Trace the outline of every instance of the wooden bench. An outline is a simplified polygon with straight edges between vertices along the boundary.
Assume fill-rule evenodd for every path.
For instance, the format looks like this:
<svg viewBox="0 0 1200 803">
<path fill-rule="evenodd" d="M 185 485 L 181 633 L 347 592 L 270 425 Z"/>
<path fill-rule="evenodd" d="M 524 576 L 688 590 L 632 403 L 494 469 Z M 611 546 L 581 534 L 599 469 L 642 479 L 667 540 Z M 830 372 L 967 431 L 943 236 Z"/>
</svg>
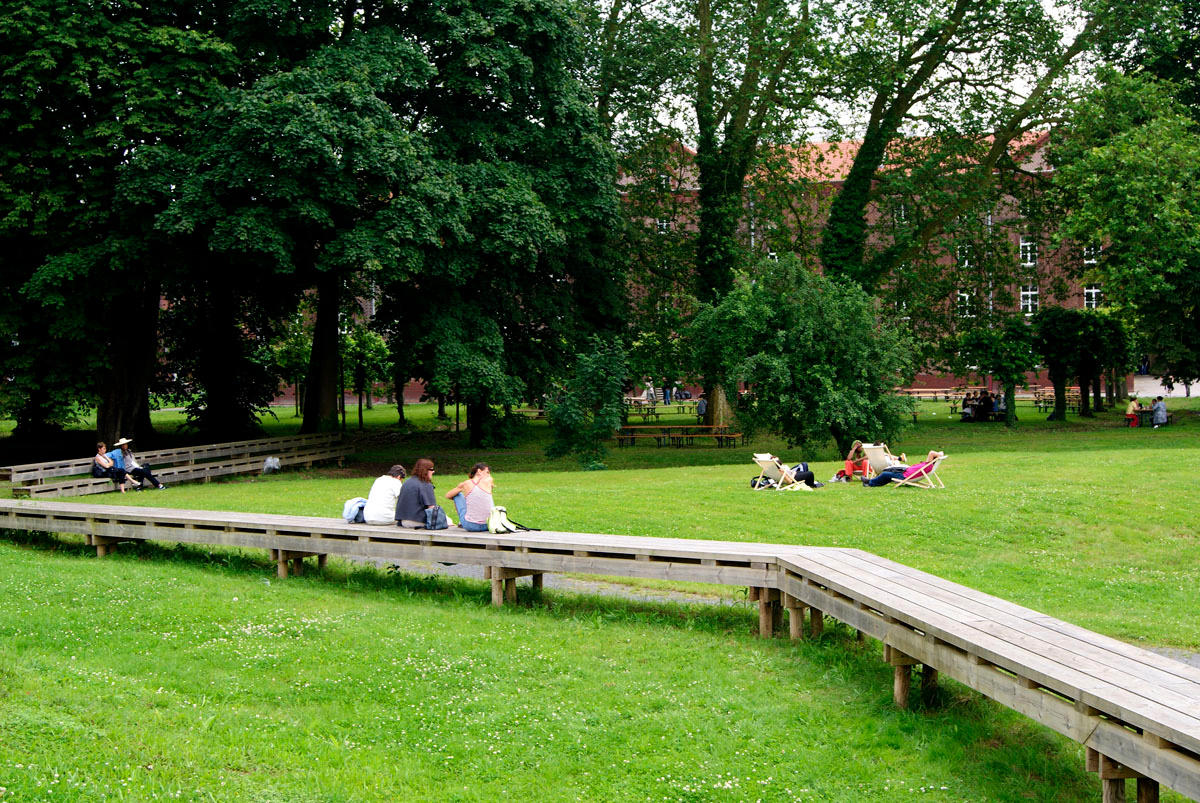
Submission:
<svg viewBox="0 0 1200 803">
<path fill-rule="evenodd" d="M 632 446 L 638 440 L 654 439 L 658 446 L 672 445 L 681 447 L 693 444 L 695 439 L 712 438 L 718 447 L 735 446 L 739 439 L 744 439 L 743 433 L 730 433 L 728 427 L 692 425 L 629 425 L 618 430 L 615 437 L 619 446 L 628 445 Z"/>
<path fill-rule="evenodd" d="M 547 411 L 543 409 L 533 408 L 515 408 L 511 411 L 515 414 L 518 414 L 530 419 L 539 420 L 543 420 L 547 418 Z"/>
<path fill-rule="evenodd" d="M 82 534 L 102 558 L 120 541 L 150 540 L 269 549 L 280 578 L 301 571 L 305 557 L 334 555 L 482 565 L 496 606 L 516 600 L 516 578 L 530 575 L 537 586 L 546 571 L 698 581 L 750 587 L 749 599 L 758 603 L 759 634 L 767 637 L 779 631 L 786 611 L 791 636 L 820 635 L 829 616 L 881 642 L 883 659 L 893 667 L 893 698 L 898 707 L 910 705 L 913 666 L 921 666 L 919 690 L 928 693 L 943 674 L 1086 746 L 1087 768 L 1100 776 L 1105 801 L 1124 800 L 1125 778 L 1137 778 L 1138 801 L 1156 801 L 1160 782 L 1195 800 L 1200 800 L 1200 670 L 987 594 L 857 549 L 553 532 L 498 534 L 416 530 L 344 523 L 341 519 L 0 499 L 0 529 Z"/>
<path fill-rule="evenodd" d="M 278 458 L 281 466 L 310 465 L 327 460 L 341 461 L 354 450 L 342 444 L 339 433 L 318 434 L 278 437 L 140 452 L 134 452 L 140 463 L 150 468 L 162 482 L 171 483 L 199 480 L 207 481 L 217 476 L 260 472 L 266 455 Z M 14 483 L 11 494 L 15 497 L 75 496 L 107 492 L 115 489 L 111 479 L 91 477 L 93 459 L 88 457 L 61 461 L 17 465 L 0 468 L 0 480 Z"/>
</svg>

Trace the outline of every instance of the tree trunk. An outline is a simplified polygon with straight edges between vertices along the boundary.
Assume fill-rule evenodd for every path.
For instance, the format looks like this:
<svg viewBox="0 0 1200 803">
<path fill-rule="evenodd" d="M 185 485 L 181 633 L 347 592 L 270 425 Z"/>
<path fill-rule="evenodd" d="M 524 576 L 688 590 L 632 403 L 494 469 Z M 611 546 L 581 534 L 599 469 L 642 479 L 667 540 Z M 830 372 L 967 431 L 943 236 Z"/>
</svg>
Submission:
<svg viewBox="0 0 1200 803">
<path fill-rule="evenodd" d="M 474 401 L 466 401 L 467 428 L 469 435 L 469 448 L 482 448 L 484 433 L 484 426 L 490 417 L 490 408 L 485 404 Z"/>
<path fill-rule="evenodd" d="M 1093 406 L 1096 413 L 1103 412 L 1104 408 L 1101 380 L 1102 380 L 1101 373 L 1097 373 L 1092 379 L 1092 389 L 1094 393 L 1094 402 Z"/>
<path fill-rule="evenodd" d="M 327 432 L 338 431 L 338 398 L 340 386 L 338 324 L 340 301 L 340 281 L 336 275 L 321 273 L 317 281 L 317 307 L 313 330 L 313 342 L 304 401 L 304 418 L 300 433 Z"/>
<path fill-rule="evenodd" d="M 134 335 L 122 334 L 110 345 L 108 369 L 98 378 L 97 439 L 110 443 L 123 436 L 131 437 L 144 447 L 152 441 L 154 434 L 147 407 L 148 393 L 158 354 L 158 321 L 160 292 L 158 282 L 150 282 L 130 294 L 120 303 L 123 319 L 120 331 L 138 333 Z"/>
<path fill-rule="evenodd" d="M 363 413 L 364 407 L 364 394 L 360 392 L 358 395 L 358 428 L 360 431 L 364 429 L 364 417 Z"/>
<path fill-rule="evenodd" d="M 1005 424 L 1006 428 L 1013 428 L 1016 422 L 1015 405 L 1015 383 L 1007 383 L 1003 388 L 1006 406 L 1005 415 Z"/>
<path fill-rule="evenodd" d="M 1049 377 L 1054 388 L 1055 400 L 1054 410 L 1047 418 L 1048 421 L 1064 421 L 1066 417 L 1066 374 L 1059 369 L 1050 368 Z"/>
<path fill-rule="evenodd" d="M 1089 418 L 1094 417 L 1090 407 L 1091 389 L 1091 378 L 1086 376 L 1082 376 L 1077 378 L 1080 391 L 1080 397 L 1079 416 L 1082 418 Z"/>
</svg>

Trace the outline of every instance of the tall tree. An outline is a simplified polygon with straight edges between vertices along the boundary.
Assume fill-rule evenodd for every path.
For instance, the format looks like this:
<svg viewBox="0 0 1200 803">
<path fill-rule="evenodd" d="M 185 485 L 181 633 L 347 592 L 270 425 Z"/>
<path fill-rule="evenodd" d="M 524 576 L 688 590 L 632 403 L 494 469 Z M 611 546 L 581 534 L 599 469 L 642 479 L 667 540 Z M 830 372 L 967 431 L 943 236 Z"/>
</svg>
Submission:
<svg viewBox="0 0 1200 803">
<path fill-rule="evenodd" d="M 1077 9 L 1079 27 L 1071 34 L 1035 0 L 957 0 L 949 5 L 929 5 L 917 10 L 910 4 L 883 0 L 848 8 L 841 29 L 850 42 L 842 86 L 847 102 L 869 109 L 861 145 L 833 203 L 820 252 L 825 271 L 873 290 L 888 274 L 927 248 L 929 242 L 964 212 L 981 208 L 999 175 L 1013 167 L 1013 148 L 1028 131 L 1045 125 L 1061 107 L 1063 91 L 1081 58 L 1113 43 L 1163 12 L 1159 5 L 1118 0 Z M 922 217 L 881 248 L 869 248 L 868 211 L 893 144 L 911 129 L 923 130 L 924 160 L 943 177 L 954 177 L 959 190 L 939 204 L 927 204 Z"/>
<path fill-rule="evenodd" d="M 1065 210 L 1061 230 L 1077 242 L 1101 245 L 1094 264 L 1075 266 L 1081 278 L 1102 283 L 1107 301 L 1134 314 L 1136 328 L 1155 357 L 1154 371 L 1182 382 L 1200 381 L 1200 229 L 1200 136 L 1190 112 L 1172 97 L 1173 88 L 1148 80 L 1109 73 L 1104 87 L 1075 107 L 1071 126 L 1063 131 L 1051 153 L 1057 167 L 1054 177 L 1056 201 Z"/>
<path fill-rule="evenodd" d="M 843 454 L 855 439 L 893 439 L 902 428 L 904 414 L 911 410 L 911 400 L 894 394 L 894 388 L 910 379 L 914 367 L 910 336 L 877 317 L 871 299 L 858 288 L 844 286 L 800 266 L 790 255 L 776 262 L 766 260 L 752 273 L 743 275 L 723 300 L 702 309 L 694 319 L 688 336 L 692 347 L 721 372 L 714 377 L 733 393 L 738 382 L 749 382 L 750 394 L 738 407 L 739 426 L 777 433 L 809 452 L 825 445 L 831 437 Z"/>
</svg>

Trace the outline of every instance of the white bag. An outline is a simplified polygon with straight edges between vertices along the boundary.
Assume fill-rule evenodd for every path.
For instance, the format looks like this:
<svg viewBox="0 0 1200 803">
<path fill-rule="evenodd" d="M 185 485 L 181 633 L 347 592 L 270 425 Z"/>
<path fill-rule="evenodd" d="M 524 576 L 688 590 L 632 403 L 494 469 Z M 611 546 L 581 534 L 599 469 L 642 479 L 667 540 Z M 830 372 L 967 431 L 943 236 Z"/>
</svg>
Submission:
<svg viewBox="0 0 1200 803">
<path fill-rule="evenodd" d="M 278 457 L 267 457 L 264 461 L 262 469 L 262 474 L 268 474 L 281 469 L 281 464 Z"/>
<path fill-rule="evenodd" d="M 508 521 L 505 508 L 501 506 L 494 506 L 490 512 L 487 526 L 490 533 L 513 533 L 518 532 L 518 528 Z"/>
</svg>

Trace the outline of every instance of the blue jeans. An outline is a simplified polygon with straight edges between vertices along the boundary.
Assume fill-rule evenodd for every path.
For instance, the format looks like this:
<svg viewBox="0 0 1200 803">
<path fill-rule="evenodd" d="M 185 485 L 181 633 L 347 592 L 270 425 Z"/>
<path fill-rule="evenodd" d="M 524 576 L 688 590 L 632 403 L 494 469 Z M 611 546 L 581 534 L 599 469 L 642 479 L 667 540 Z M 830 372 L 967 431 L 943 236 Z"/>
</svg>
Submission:
<svg viewBox="0 0 1200 803">
<path fill-rule="evenodd" d="M 864 484 L 870 487 L 875 487 L 885 485 L 893 481 L 900 481 L 904 479 L 904 470 L 899 468 L 889 468 L 880 473 L 875 477 L 864 482 Z"/>
<path fill-rule="evenodd" d="M 470 532 L 486 532 L 488 529 L 486 523 L 482 524 L 468 521 L 465 517 L 466 513 L 466 500 L 464 494 L 460 493 L 453 497 L 460 524 L 462 528 Z"/>
</svg>

